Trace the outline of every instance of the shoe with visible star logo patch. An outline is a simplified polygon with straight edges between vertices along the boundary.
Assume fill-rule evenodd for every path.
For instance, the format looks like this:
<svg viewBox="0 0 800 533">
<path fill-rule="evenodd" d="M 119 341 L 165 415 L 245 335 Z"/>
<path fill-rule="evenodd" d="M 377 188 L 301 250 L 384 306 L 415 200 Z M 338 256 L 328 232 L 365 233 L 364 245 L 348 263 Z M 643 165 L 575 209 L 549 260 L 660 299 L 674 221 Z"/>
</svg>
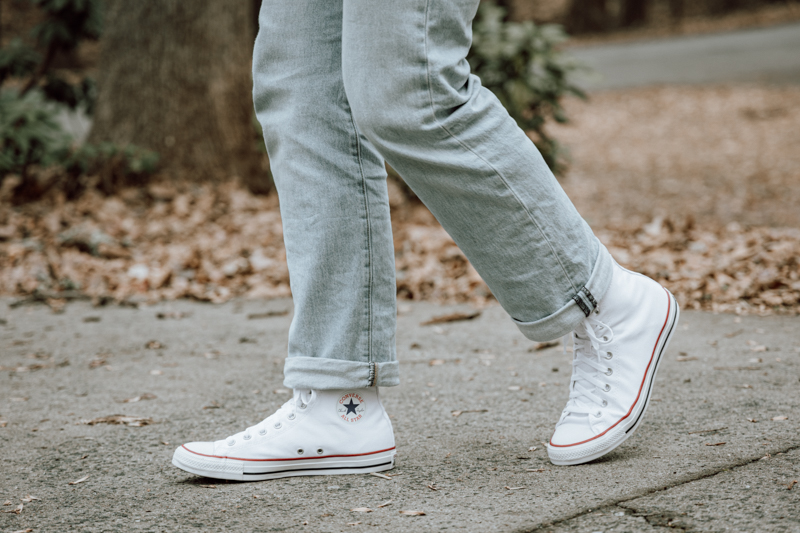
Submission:
<svg viewBox="0 0 800 533">
<path fill-rule="evenodd" d="M 648 405 L 659 364 L 673 334 L 679 317 L 679 309 L 674 297 L 669 291 L 650 278 L 627 270 L 615 264 L 611 285 L 596 309 L 573 331 L 574 349 L 572 374 L 569 399 L 547 447 L 549 458 L 555 465 L 572 465 L 586 463 L 607 454 L 625 441 L 640 425 Z"/>
<path fill-rule="evenodd" d="M 175 466 L 190 473 L 211 478 L 244 481 L 255 481 L 293 476 L 381 472 L 393 468 L 396 451 L 392 425 L 380 401 L 377 388 L 363 389 L 317 391 L 313 390 L 295 390 L 293 397 L 272 415 L 259 423 L 225 439 L 212 442 L 192 442 L 176 448 L 172 461 Z"/>
</svg>

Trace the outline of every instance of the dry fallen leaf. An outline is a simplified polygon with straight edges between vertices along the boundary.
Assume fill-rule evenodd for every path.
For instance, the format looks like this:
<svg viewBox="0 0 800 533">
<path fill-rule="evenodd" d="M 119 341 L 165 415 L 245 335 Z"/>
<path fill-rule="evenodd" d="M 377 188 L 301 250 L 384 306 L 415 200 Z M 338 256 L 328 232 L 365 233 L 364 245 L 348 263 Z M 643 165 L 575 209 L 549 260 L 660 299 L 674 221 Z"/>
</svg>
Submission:
<svg viewBox="0 0 800 533">
<path fill-rule="evenodd" d="M 796 480 L 792 480 L 787 487 L 787 490 L 791 490 L 794 486 L 794 485 L 798 483 L 798 481 Z"/>
<path fill-rule="evenodd" d="M 778 416 L 770 418 L 773 421 L 780 421 L 787 420 L 788 418 L 788 416 Z"/>
<path fill-rule="evenodd" d="M 19 515 L 22 511 L 24 509 L 24 505 L 22 504 L 17 505 L 14 509 L 8 510 L 4 510 L 0 511 L 0 512 Z"/>
<path fill-rule="evenodd" d="M 679 362 L 684 362 L 698 360 L 698 358 L 693 356 L 677 356 L 676 359 Z"/>
<path fill-rule="evenodd" d="M 216 489 L 217 487 L 216 485 L 212 484 L 202 484 L 198 487 L 212 489 Z"/>
<path fill-rule="evenodd" d="M 468 313 L 458 312 L 436 316 L 428 320 L 419 324 L 422 326 L 470 320 L 477 318 L 481 315 L 481 311 L 477 311 Z"/>
<path fill-rule="evenodd" d="M 769 349 L 765 346 L 761 345 L 759 345 L 751 347 L 751 351 L 756 352 L 765 352 Z M 761 362 L 760 360 L 757 362 Z"/>
<path fill-rule="evenodd" d="M 535 446 L 531 446 L 530 448 L 529 446 L 528 452 L 532 452 L 536 450 L 538 448 Z"/>
<path fill-rule="evenodd" d="M 357 522 L 348 523 L 345 525 L 352 526 L 353 526 L 361 524 L 361 522 L 359 521 Z"/>
<path fill-rule="evenodd" d="M 33 501 L 37 501 L 41 499 L 38 498 L 30 495 L 28 495 L 23 498 L 20 499 L 20 501 L 27 503 L 29 503 Z"/>
<path fill-rule="evenodd" d="M 349 509 L 353 512 L 357 512 L 364 513 L 372 512 L 372 509 L 364 507 L 356 507 L 358 508 Z"/>
<path fill-rule="evenodd" d="M 0 420 L 0 428 L 3 428 L 7 426 L 8 422 L 4 420 Z"/>
<path fill-rule="evenodd" d="M 391 480 L 392 478 L 390 476 L 383 474 L 375 472 L 372 472 L 371 475 L 377 477 L 388 480 Z"/>
<path fill-rule="evenodd" d="M 724 445 L 727 443 L 725 442 L 719 442 L 715 443 L 707 443 L 704 445 L 709 446 L 719 446 Z"/>
<path fill-rule="evenodd" d="M 161 349 L 166 347 L 161 343 L 160 342 L 155 340 L 150 340 L 152 341 L 148 341 L 145 345 L 145 348 L 150 349 Z"/>
<path fill-rule="evenodd" d="M 33 529 L 29 528 L 22 530 L 18 530 L 11 533 L 29 533 L 33 532 Z"/>
<path fill-rule="evenodd" d="M 431 359 L 428 364 L 430 365 L 428 366 L 438 366 L 442 365 L 446 363 L 446 361 L 442 359 Z"/>
<path fill-rule="evenodd" d="M 76 485 L 85 482 L 89 477 L 89 475 L 87 475 L 75 481 L 69 482 L 68 485 Z"/>
<path fill-rule="evenodd" d="M 514 487 L 507 486 L 503 487 L 508 490 L 518 490 L 526 488 L 527 487 L 522 486 L 518 487 Z"/>
<path fill-rule="evenodd" d="M 14 504 L 10 501 L 10 500 L 6 500 L 3 504 L 3 506 L 9 506 Z"/>
<path fill-rule="evenodd" d="M 479 413 L 488 412 L 488 409 L 479 409 L 475 410 L 461 410 L 451 411 L 451 415 L 454 417 L 457 417 L 464 413 Z"/>
<path fill-rule="evenodd" d="M 543 472 L 547 469 L 541 468 L 537 469 L 526 469 L 527 472 Z"/>
<path fill-rule="evenodd" d="M 753 418 L 747 418 L 747 422 L 748 421 L 752 423 L 756 423 L 757 421 L 757 419 Z"/>
<path fill-rule="evenodd" d="M 258 313 L 252 313 L 247 315 L 247 318 L 251 320 L 256 319 L 261 319 L 274 317 L 287 315 L 289 312 L 289 310 L 278 310 L 276 311 L 270 311 Z"/>
<path fill-rule="evenodd" d="M 124 425 L 134 427 L 139 427 L 155 423 L 152 418 L 139 417 L 124 415 L 111 415 L 109 416 L 96 418 L 91 420 L 82 421 L 82 423 L 91 426 L 99 424 Z"/>
<path fill-rule="evenodd" d="M 433 491 L 436 491 L 441 490 L 434 485 L 436 484 L 429 484 L 425 486 Z"/>
<path fill-rule="evenodd" d="M 424 516 L 427 514 L 423 511 L 411 510 L 402 510 L 398 513 L 402 515 L 417 516 Z"/>
<path fill-rule="evenodd" d="M 389 500 L 377 506 L 377 508 L 382 508 L 388 506 L 392 504 L 392 500 Z"/>
<path fill-rule="evenodd" d="M 156 399 L 157 398 L 154 394 L 146 393 L 141 394 L 141 395 L 123 400 L 121 403 L 134 403 L 139 401 L 146 400 Z"/>
<path fill-rule="evenodd" d="M 509 386 L 508 389 L 510 391 L 518 391 L 522 390 L 522 387 L 520 386 Z"/>
</svg>

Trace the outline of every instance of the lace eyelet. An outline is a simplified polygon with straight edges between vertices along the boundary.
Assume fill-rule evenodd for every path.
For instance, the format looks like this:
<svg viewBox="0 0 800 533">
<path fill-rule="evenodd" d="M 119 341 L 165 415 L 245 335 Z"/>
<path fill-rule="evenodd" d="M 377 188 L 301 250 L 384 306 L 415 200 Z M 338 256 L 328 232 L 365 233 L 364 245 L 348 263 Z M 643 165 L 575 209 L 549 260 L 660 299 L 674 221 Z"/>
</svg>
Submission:
<svg viewBox="0 0 800 533">
<path fill-rule="evenodd" d="M 292 413 L 287 416 L 288 421 L 289 420 L 294 420 L 296 417 L 297 416 L 293 413 Z"/>
<path fill-rule="evenodd" d="M 605 358 L 607 360 L 611 360 L 613 356 L 613 353 L 611 352 L 607 352 Z"/>
<path fill-rule="evenodd" d="M 611 389 L 610 385 L 608 384 L 606 384 L 604 390 L 605 392 L 609 392 Z"/>
<path fill-rule="evenodd" d="M 322 455 L 324 452 L 322 448 L 318 448 L 316 451 L 316 452 L 318 455 Z"/>
<path fill-rule="evenodd" d="M 303 455 L 304 454 L 304 450 L 301 448 L 297 450 L 297 454 L 299 455 Z"/>
<path fill-rule="evenodd" d="M 274 424 L 274 428 L 276 429 L 280 429 L 282 426 L 281 422 L 276 422 L 278 423 Z"/>
<path fill-rule="evenodd" d="M 305 409 L 307 406 L 307 404 L 303 403 L 302 403 L 297 407 L 300 409 Z"/>
<path fill-rule="evenodd" d="M 228 444 L 226 445 L 231 446 L 235 445 L 236 440 L 231 440 L 226 443 Z"/>
<path fill-rule="evenodd" d="M 603 400 L 602 406 L 605 407 L 607 407 L 608 403 L 606 400 Z"/>
<path fill-rule="evenodd" d="M 609 341 L 609 337 L 607 336 L 603 336 L 603 341 L 607 342 Z"/>
<path fill-rule="evenodd" d="M 600 418 L 602 416 L 602 412 L 601 411 L 597 411 L 594 416 L 597 418 Z"/>
<path fill-rule="evenodd" d="M 244 435 L 243 438 L 245 440 L 250 440 L 251 438 L 251 436 L 249 435 Z"/>
<path fill-rule="evenodd" d="M 613 370 L 610 368 L 608 368 L 607 373 L 606 371 L 605 375 L 610 376 L 613 374 Z"/>
<path fill-rule="evenodd" d="M 259 435 L 263 436 L 267 434 L 267 430 L 266 429 L 262 429 L 260 430 L 259 431 Z"/>
</svg>

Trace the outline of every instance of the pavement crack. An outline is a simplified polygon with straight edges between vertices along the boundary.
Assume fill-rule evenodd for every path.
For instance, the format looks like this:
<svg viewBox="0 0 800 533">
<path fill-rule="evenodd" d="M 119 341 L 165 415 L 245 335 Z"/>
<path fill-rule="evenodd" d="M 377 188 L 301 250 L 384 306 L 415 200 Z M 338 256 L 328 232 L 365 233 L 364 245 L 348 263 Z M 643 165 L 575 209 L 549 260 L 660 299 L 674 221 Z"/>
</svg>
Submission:
<svg viewBox="0 0 800 533">
<path fill-rule="evenodd" d="M 692 531 L 691 527 L 680 522 L 678 514 L 669 512 L 647 513 L 639 513 L 634 506 L 623 507 L 619 504 L 631 502 L 656 493 L 666 491 L 684 485 L 710 478 L 728 470 L 735 470 L 757 462 L 768 456 L 774 456 L 780 453 L 788 453 L 800 449 L 800 444 L 795 444 L 781 449 L 767 451 L 757 457 L 751 457 L 711 470 L 703 472 L 693 476 L 685 476 L 667 485 L 657 488 L 640 491 L 639 493 L 619 498 L 610 499 L 604 502 L 597 503 L 588 508 L 581 509 L 557 519 L 537 525 L 532 528 L 520 529 L 517 533 L 538 533 L 557 525 L 582 517 L 603 508 L 619 507 L 628 511 L 632 510 L 647 521 L 651 525 L 657 527 L 666 527 L 686 531 Z"/>
</svg>

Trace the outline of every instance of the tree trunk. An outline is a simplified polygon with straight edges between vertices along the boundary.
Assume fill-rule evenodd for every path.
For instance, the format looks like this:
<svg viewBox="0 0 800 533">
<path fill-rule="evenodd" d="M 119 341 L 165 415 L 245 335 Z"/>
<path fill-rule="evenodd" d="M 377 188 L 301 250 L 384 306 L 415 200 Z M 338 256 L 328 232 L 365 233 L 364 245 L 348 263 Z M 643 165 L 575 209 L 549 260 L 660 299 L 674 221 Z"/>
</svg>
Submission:
<svg viewBox="0 0 800 533">
<path fill-rule="evenodd" d="M 221 2 L 217 0 L 108 0 L 106 21 L 99 67 L 98 98 L 89 143 L 110 142 L 120 145 L 134 144 L 160 153 L 162 169 L 173 176 L 199 180 L 218 180 L 238 176 L 255 192 L 267 192 L 271 186 L 266 157 L 258 149 L 251 92 L 250 68 L 253 38 L 252 3 L 247 1 Z"/>
<path fill-rule="evenodd" d="M 608 30 L 610 26 L 610 19 L 606 0 L 573 0 L 566 16 L 565 24 L 566 28 L 569 33 L 581 33 L 602 32 Z"/>
<path fill-rule="evenodd" d="M 648 0 L 623 0 L 621 7 L 620 24 L 623 27 L 628 27 L 642 25 L 647 22 Z"/>
</svg>

